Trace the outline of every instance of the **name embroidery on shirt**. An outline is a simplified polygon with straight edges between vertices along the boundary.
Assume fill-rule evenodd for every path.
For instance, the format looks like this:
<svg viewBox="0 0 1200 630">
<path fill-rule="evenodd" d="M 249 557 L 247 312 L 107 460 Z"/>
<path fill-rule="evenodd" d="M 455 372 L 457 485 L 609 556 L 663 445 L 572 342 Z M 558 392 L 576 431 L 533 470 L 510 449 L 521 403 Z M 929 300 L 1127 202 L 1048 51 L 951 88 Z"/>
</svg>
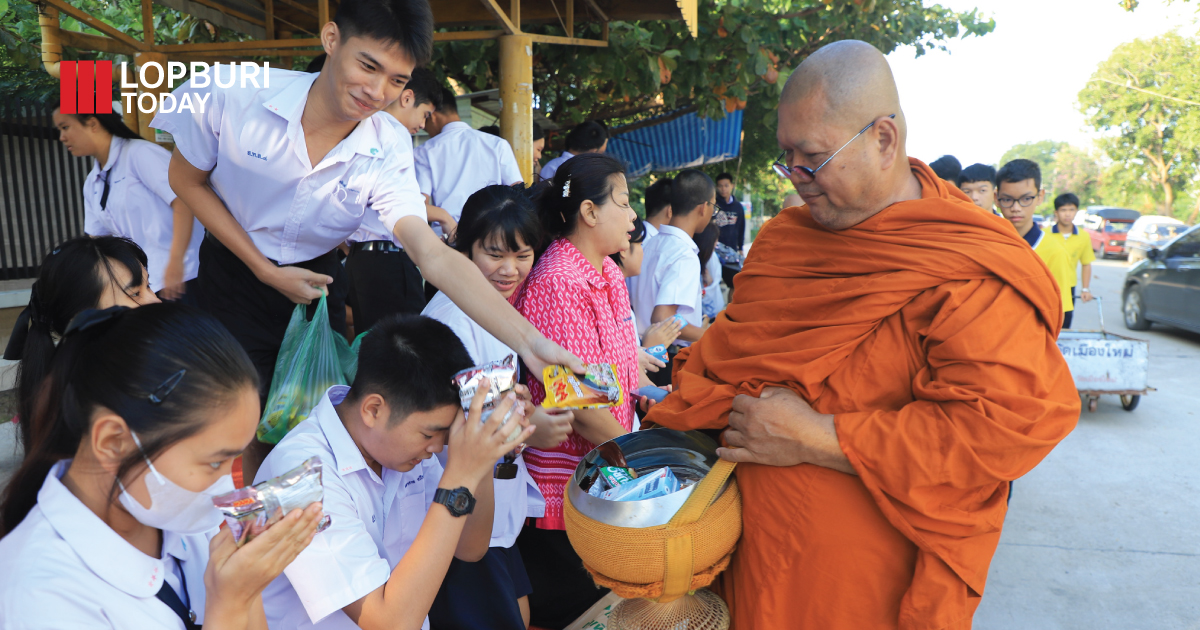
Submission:
<svg viewBox="0 0 1200 630">
<path fill-rule="evenodd" d="M 267 161 L 267 157 L 261 154 L 251 151 L 247 151 L 247 155 L 253 157 L 257 158 L 264 161 Z"/>
<path fill-rule="evenodd" d="M 411 480 L 406 483 L 404 487 L 405 488 L 406 488 L 424 479 L 424 474 L 420 474 L 416 480 Z"/>
</svg>

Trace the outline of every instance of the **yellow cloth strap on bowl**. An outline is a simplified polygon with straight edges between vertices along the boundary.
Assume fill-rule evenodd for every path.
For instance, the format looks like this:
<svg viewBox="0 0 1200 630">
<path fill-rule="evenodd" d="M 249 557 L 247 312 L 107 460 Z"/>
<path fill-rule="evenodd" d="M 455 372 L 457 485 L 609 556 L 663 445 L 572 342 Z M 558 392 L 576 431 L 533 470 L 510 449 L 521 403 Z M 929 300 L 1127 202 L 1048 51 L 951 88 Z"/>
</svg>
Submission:
<svg viewBox="0 0 1200 630">
<path fill-rule="evenodd" d="M 691 533 L 681 533 L 669 536 L 665 543 L 665 567 L 663 595 L 656 601 L 663 603 L 672 601 L 686 594 L 690 587 L 694 570 L 693 561 L 693 543 Z M 735 468 L 736 463 L 719 458 L 704 479 L 696 485 L 688 499 L 667 524 L 667 531 L 681 529 L 698 521 L 709 505 L 713 502 Z"/>
</svg>

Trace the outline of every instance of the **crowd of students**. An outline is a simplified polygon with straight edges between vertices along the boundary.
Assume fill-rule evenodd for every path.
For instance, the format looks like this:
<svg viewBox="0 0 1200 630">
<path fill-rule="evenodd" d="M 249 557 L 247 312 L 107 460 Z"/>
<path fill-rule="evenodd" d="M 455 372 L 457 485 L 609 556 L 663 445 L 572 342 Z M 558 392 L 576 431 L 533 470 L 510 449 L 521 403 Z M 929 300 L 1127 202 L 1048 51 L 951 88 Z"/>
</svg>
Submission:
<svg viewBox="0 0 1200 630">
<path fill-rule="evenodd" d="M 176 91 L 206 96 L 205 112 L 159 114 L 151 124 L 174 137 L 173 154 L 139 138 L 114 115 L 54 114 L 61 139 L 74 154 L 95 158 L 84 187 L 87 233 L 49 251 L 4 356 L 19 360 L 18 419 L 25 458 L 2 496 L 0 532 L 0 627 L 492 628 L 565 627 L 605 594 L 592 581 L 564 534 L 563 486 L 583 456 L 600 443 L 638 428 L 640 415 L 670 386 L 670 364 L 646 350 L 694 343 L 724 306 L 718 239 L 741 251 L 745 223 L 727 174 L 715 181 L 695 169 L 656 182 L 645 192 L 646 219 L 634 212 L 622 162 L 606 154 L 607 132 L 601 123 L 585 122 L 568 133 L 565 151 L 525 183 L 509 143 L 458 120 L 456 96 L 429 71 L 433 22 L 425 0 L 345 0 L 319 34 L 326 52 L 304 72 L 270 69 L 270 88 L 184 84 Z M 293 305 L 308 304 L 310 316 L 322 296 L 336 332 L 364 331 L 354 382 L 328 390 L 314 411 L 272 448 L 253 439 Z M 245 545 L 236 545 L 211 498 L 233 489 L 236 470 L 247 484 L 277 477 L 315 454 L 323 461 L 324 502 L 294 512 Z M 543 406 L 542 368 L 559 363 L 580 371 L 585 363 L 614 363 L 628 403 L 607 409 L 555 411 Z M 451 378 L 458 371 L 512 355 L 522 358 L 520 384 L 483 423 L 480 395 L 465 414 Z M 524 450 L 514 479 L 493 479 L 494 464 L 513 447 L 505 438 L 518 429 Z M 432 137 L 414 149 L 412 138 L 423 129 Z"/>
<path fill-rule="evenodd" d="M 1096 260 L 1089 236 L 1075 225 L 1074 220 L 1080 208 L 1080 199 L 1072 192 L 1063 192 L 1054 197 L 1054 224 L 1047 230 L 1036 223 L 1036 210 L 1045 200 L 1040 166 L 1032 160 L 1020 158 L 1007 162 L 997 171 L 993 166 L 977 163 L 964 168 L 955 157 L 946 155 L 931 163 L 930 167 L 943 179 L 955 185 L 978 206 L 1011 222 L 1018 233 L 1043 260 L 1058 284 L 1064 313 L 1063 328 L 1071 328 L 1075 304 L 1079 301 L 1088 302 L 1093 298 L 1090 290 L 1091 264 Z"/>
</svg>

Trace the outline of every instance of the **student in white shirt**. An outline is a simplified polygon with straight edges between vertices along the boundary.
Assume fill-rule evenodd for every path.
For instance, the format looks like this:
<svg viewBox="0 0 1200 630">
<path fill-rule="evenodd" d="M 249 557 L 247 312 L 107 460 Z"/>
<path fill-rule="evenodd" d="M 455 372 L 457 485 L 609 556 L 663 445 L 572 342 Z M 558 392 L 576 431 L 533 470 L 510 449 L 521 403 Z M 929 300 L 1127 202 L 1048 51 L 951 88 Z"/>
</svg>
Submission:
<svg viewBox="0 0 1200 630">
<path fill-rule="evenodd" d="M 113 236 L 78 236 L 55 246 L 42 260 L 38 277 L 30 290 L 29 304 L 18 316 L 4 354 L 4 359 L 21 361 L 16 376 L 17 406 L 21 443 L 26 451 L 30 450 L 34 401 L 44 379 L 48 375 L 56 348 L 56 340 L 62 338 L 72 318 L 84 310 L 123 306 L 132 308 L 160 301 L 149 286 L 146 268 L 147 257 L 138 245 L 129 239 Z"/>
<path fill-rule="evenodd" d="M 345 265 L 350 284 L 347 302 L 353 312 L 356 332 L 364 332 L 380 319 L 394 313 L 419 313 L 426 303 L 423 278 L 412 260 L 375 214 L 366 212 L 359 228 L 347 241 L 349 252 Z M 441 97 L 440 86 L 432 72 L 426 68 L 415 68 L 400 98 L 384 110 L 414 137 L 424 126 Z M 431 220 L 436 219 L 445 232 L 453 232 L 456 222 L 444 210 L 427 205 L 426 210 Z"/>
<path fill-rule="evenodd" d="M 645 234 L 642 245 L 643 249 L 659 232 L 660 226 L 671 219 L 670 199 L 672 178 L 660 178 L 645 189 L 643 206 L 645 214 L 644 225 Z M 640 271 L 636 274 L 626 274 L 626 284 L 628 292 L 632 300 L 635 294 Z"/>
<path fill-rule="evenodd" d="M 724 296 L 721 289 L 722 275 L 721 261 L 715 252 L 720 236 L 720 230 L 714 218 L 706 228 L 697 233 L 694 239 L 697 244 L 702 271 L 702 315 L 706 320 L 713 320 L 725 307 Z"/>
<path fill-rule="evenodd" d="M 493 522 L 492 472 L 495 461 L 515 445 L 504 440 L 525 421 L 520 412 L 503 421 L 518 400 L 511 395 L 500 401 L 486 423 L 480 421 L 486 387 L 480 387 L 466 418 L 451 380 L 454 373 L 472 366 L 471 358 L 449 327 L 419 315 L 394 315 L 378 322 L 362 341 L 354 385 L 332 387 L 310 416 L 283 439 L 262 464 L 257 480 L 277 475 L 318 454 L 326 464 L 324 508 L 333 521 L 263 594 L 268 621 L 272 629 L 346 628 L 415 630 L 428 627 L 426 616 L 453 557 L 476 562 L 486 555 Z M 434 456 L 448 443 L 450 449 L 445 471 Z M 535 430 L 527 425 L 519 434 L 518 442 L 527 439 Z"/>
<path fill-rule="evenodd" d="M 343 270 L 334 250 L 359 228 L 366 213 L 373 213 L 431 283 L 438 284 L 481 324 L 515 348 L 533 369 L 560 362 L 582 371 L 579 360 L 545 338 L 473 273 L 471 263 L 442 243 L 428 226 L 425 205 L 413 174 L 410 140 L 382 109 L 398 98 L 415 67 L 432 57 L 432 12 L 426 0 L 343 0 L 334 19 L 319 31 L 327 59 L 319 74 L 270 69 L 269 87 L 242 86 L 220 87 L 221 70 L 215 68 L 208 87 L 198 87 L 196 77 L 175 91 L 206 102 L 202 112 L 159 113 L 151 125 L 172 133 L 176 146 L 169 171 L 172 188 L 186 201 L 209 233 L 200 248 L 199 278 L 205 306 L 235 334 L 259 370 L 263 396 L 271 383 L 278 352 L 295 304 L 311 303 L 333 282 L 327 302 L 332 328 L 344 331 L 346 285 L 333 279 Z M 249 454 L 244 468 L 252 474 L 262 454 L 261 448 Z"/>
<path fill-rule="evenodd" d="M 698 340 L 706 328 L 702 315 L 702 271 L 694 236 L 708 225 L 711 219 L 715 202 L 715 187 L 713 182 L 704 172 L 688 169 L 675 176 L 672 185 L 672 216 L 669 223 L 663 224 L 658 235 L 646 245 L 642 271 L 633 303 L 638 330 L 645 331 L 654 323 L 679 315 L 687 322 L 674 344 L 683 345 Z M 659 373 L 652 378 L 657 385 L 665 385 Z"/>
<path fill-rule="evenodd" d="M 458 222 L 463 205 L 471 194 L 487 186 L 494 185 L 512 186 L 523 181 L 512 147 L 502 138 L 474 129 L 459 119 L 454 93 L 443 86 L 436 116 L 427 124 L 432 137 L 415 149 L 414 159 L 416 176 L 422 194 L 429 196 L 432 204 L 444 209 Z"/>
<path fill-rule="evenodd" d="M 310 542 L 322 513 L 319 502 L 296 510 L 239 549 L 227 529 L 217 530 L 223 520 L 211 497 L 232 490 L 231 464 L 254 435 L 259 415 L 255 370 L 242 349 L 219 322 L 191 307 L 167 302 L 130 310 L 124 307 L 84 311 L 72 321 L 54 358 L 43 401 L 33 421 L 39 425 L 34 442 L 8 486 L 0 513 L 0 628 L 165 628 L 191 630 L 201 624 L 210 628 L 264 628 L 261 592 Z"/>
<path fill-rule="evenodd" d="M 54 123 L 59 132 L 59 139 L 74 157 L 93 157 L 93 166 L 84 181 L 84 232 L 92 236 L 119 236 L 131 239 L 147 253 L 151 287 L 164 299 L 178 299 L 193 290 L 199 262 L 198 251 L 204 232 L 185 203 L 177 197 L 168 182 L 169 152 L 161 146 L 142 139 L 125 125 L 119 114 L 63 114 L 57 107 L 53 113 Z"/>
<path fill-rule="evenodd" d="M 494 479 L 495 511 L 490 547 L 483 560 L 474 563 L 453 561 L 429 615 L 433 626 L 441 630 L 470 630 L 484 627 L 496 630 L 524 630 L 529 624 L 528 594 L 533 590 L 515 542 L 527 518 L 544 516 L 545 502 L 521 455 L 516 457 L 517 475 L 511 480 Z M 544 238 L 540 220 L 525 194 L 510 187 L 493 184 L 472 194 L 464 204 L 455 247 L 473 261 L 499 294 L 508 299 L 519 289 L 533 266 L 536 248 L 541 247 Z M 442 293 L 438 293 L 422 313 L 448 325 L 465 345 L 475 365 L 506 359 L 513 351 L 473 321 Z M 571 434 L 573 415 L 570 411 L 554 412 L 526 403 L 527 418 L 538 428 L 528 444 L 536 448 L 556 448 Z"/>
<path fill-rule="evenodd" d="M 561 164 L 575 156 L 586 153 L 604 153 L 607 147 L 608 139 L 607 130 L 603 124 L 595 121 L 586 121 L 573 128 L 568 134 L 565 142 L 566 150 L 559 156 L 549 161 L 541 170 L 540 177 L 544 180 L 552 180 Z"/>
</svg>

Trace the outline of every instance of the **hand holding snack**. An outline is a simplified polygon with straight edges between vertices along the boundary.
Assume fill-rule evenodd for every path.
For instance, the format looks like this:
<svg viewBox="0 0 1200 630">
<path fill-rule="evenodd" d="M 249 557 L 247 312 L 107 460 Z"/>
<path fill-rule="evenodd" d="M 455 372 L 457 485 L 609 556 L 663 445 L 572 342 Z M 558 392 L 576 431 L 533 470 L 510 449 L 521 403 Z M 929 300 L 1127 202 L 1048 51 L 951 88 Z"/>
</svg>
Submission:
<svg viewBox="0 0 1200 630">
<path fill-rule="evenodd" d="M 212 498 L 212 502 L 221 512 L 236 544 L 241 546 L 268 529 L 294 509 L 302 509 L 323 500 L 322 463 L 319 457 L 313 456 L 284 474 L 252 486 L 244 487 Z M 329 518 L 324 518 L 316 531 L 323 531 L 329 524 Z"/>
<path fill-rule="evenodd" d="M 647 349 L 642 349 L 638 354 L 639 368 L 644 372 L 657 372 L 661 369 L 666 367 L 665 361 L 654 355 Z M 662 348 L 662 346 L 656 346 L 656 348 Z M 665 355 L 665 348 L 662 353 Z"/>
<path fill-rule="evenodd" d="M 210 555 L 204 577 L 207 599 L 205 611 L 205 624 L 214 627 L 237 625 L 224 620 L 238 620 L 248 613 L 248 608 L 271 582 L 283 572 L 309 544 L 317 532 L 318 525 L 324 518 L 321 503 L 313 503 L 303 510 L 295 509 L 249 542 L 239 547 L 227 526 L 223 525 L 220 531 L 210 542 Z"/>
<path fill-rule="evenodd" d="M 458 417 L 451 426 L 448 440 L 449 452 L 442 485 L 450 487 L 462 486 L 474 493 L 478 484 L 486 475 L 490 477 L 497 460 L 512 450 L 512 442 L 525 442 L 537 427 L 520 428 L 524 418 L 524 408 L 518 404 L 515 393 L 510 392 L 496 403 L 486 421 L 483 420 L 485 402 L 491 390 L 491 380 L 485 376 L 480 381 L 471 403 L 469 413 Z M 515 440 L 508 439 L 516 432 Z"/>
</svg>

